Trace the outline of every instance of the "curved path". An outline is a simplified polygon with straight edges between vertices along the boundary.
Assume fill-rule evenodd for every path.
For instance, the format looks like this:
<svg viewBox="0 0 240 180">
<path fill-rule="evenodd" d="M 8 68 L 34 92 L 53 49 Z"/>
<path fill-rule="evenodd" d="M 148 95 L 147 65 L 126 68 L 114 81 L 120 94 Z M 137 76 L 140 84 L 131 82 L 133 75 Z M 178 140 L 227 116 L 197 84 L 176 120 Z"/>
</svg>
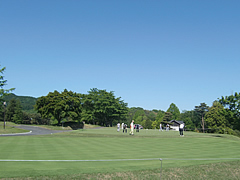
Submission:
<svg viewBox="0 0 240 180">
<path fill-rule="evenodd" d="M 35 126 L 21 125 L 19 126 L 14 126 L 17 128 L 28 130 L 29 130 L 29 132 L 23 133 L 6 134 L 0 134 L 0 136 L 19 136 L 34 135 L 44 135 L 48 134 L 57 133 L 69 131 L 72 131 L 70 130 L 51 130 Z"/>
</svg>

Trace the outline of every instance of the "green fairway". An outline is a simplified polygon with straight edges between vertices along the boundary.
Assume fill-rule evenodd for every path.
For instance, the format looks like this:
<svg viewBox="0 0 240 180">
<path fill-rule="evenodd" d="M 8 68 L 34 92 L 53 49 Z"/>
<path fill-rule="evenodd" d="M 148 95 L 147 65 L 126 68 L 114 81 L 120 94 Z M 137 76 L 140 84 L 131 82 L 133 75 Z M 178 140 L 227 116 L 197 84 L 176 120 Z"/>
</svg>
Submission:
<svg viewBox="0 0 240 180">
<path fill-rule="evenodd" d="M 121 132 L 117 132 L 115 128 L 103 128 L 99 129 L 89 129 L 42 136 L 29 136 L 7 137 L 0 137 L 0 160 L 32 160 L 34 161 L 12 161 L 8 162 L 4 161 L 0 162 L 0 178 L 21 177 L 55 176 L 79 174 L 104 173 L 124 172 L 150 170 L 159 170 L 161 165 L 159 158 L 163 158 L 163 169 L 181 167 L 193 165 L 205 164 L 230 161 L 234 161 L 234 159 L 223 159 L 226 158 L 240 158 L 239 150 L 240 148 L 240 140 L 236 137 L 227 135 L 205 134 L 190 132 L 184 132 L 185 137 L 180 137 L 178 132 L 173 131 L 165 132 L 160 132 L 156 130 L 143 130 L 133 136 Z M 93 160 L 95 161 L 36 161 L 33 160 Z M 111 160 L 109 161 L 101 161 L 103 160 Z"/>
</svg>

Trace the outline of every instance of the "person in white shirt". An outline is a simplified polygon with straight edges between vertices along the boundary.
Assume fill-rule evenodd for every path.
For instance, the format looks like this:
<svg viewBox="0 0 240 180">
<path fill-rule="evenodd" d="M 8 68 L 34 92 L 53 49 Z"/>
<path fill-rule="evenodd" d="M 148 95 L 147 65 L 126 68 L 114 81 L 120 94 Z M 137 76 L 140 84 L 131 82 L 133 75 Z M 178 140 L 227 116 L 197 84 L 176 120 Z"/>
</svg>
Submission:
<svg viewBox="0 0 240 180">
<path fill-rule="evenodd" d="M 179 130 L 180 134 L 180 136 L 184 136 L 183 133 L 184 123 L 180 124 Z"/>
<path fill-rule="evenodd" d="M 167 124 L 166 127 L 166 131 L 169 131 L 169 124 Z"/>
<path fill-rule="evenodd" d="M 159 131 L 163 131 L 162 128 L 162 124 L 160 122 L 160 127 Z"/>
<path fill-rule="evenodd" d="M 117 132 L 121 131 L 120 130 L 120 123 L 118 123 L 117 126 Z"/>
<path fill-rule="evenodd" d="M 133 135 L 134 127 L 134 121 L 133 119 L 130 125 L 130 126 L 131 132 L 130 130 L 130 135 Z"/>
</svg>

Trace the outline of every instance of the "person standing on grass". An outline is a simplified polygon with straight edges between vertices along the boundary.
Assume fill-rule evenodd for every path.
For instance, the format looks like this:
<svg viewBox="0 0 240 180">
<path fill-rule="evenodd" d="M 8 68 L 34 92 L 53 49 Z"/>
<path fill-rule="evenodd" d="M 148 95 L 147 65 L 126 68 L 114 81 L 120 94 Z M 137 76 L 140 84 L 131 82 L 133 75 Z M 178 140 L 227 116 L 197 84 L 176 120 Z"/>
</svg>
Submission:
<svg viewBox="0 0 240 180">
<path fill-rule="evenodd" d="M 127 124 L 124 125 L 125 133 L 127 133 Z"/>
<path fill-rule="evenodd" d="M 117 132 L 121 131 L 120 130 L 120 123 L 118 123 L 117 126 Z"/>
<path fill-rule="evenodd" d="M 131 129 L 130 134 L 131 135 L 133 135 L 134 127 L 134 121 L 133 119 L 130 125 L 130 131 Z"/>
<path fill-rule="evenodd" d="M 169 124 L 167 124 L 166 127 L 166 131 L 169 131 Z"/>
<path fill-rule="evenodd" d="M 136 132 L 139 132 L 139 124 L 137 124 L 136 127 Z"/>
<path fill-rule="evenodd" d="M 160 122 L 160 127 L 159 131 L 163 131 L 162 128 L 162 124 Z"/>
<path fill-rule="evenodd" d="M 181 126 L 179 128 L 180 136 L 185 136 L 183 135 L 184 123 L 183 123 L 179 125 Z"/>
</svg>

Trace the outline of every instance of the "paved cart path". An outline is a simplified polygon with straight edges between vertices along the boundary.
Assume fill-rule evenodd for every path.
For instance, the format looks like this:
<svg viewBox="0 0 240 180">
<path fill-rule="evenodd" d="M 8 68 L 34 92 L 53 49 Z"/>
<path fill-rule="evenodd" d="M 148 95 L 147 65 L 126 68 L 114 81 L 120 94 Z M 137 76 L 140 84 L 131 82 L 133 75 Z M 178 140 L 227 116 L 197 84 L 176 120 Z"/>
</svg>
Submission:
<svg viewBox="0 0 240 180">
<path fill-rule="evenodd" d="M 21 133 L 5 134 L 0 134 L 0 136 L 20 136 L 35 135 L 44 135 L 48 134 L 57 133 L 69 131 L 72 131 L 70 130 L 51 130 L 35 126 L 22 125 L 18 126 L 14 126 L 17 128 L 28 130 L 30 131 L 25 133 Z"/>
</svg>

